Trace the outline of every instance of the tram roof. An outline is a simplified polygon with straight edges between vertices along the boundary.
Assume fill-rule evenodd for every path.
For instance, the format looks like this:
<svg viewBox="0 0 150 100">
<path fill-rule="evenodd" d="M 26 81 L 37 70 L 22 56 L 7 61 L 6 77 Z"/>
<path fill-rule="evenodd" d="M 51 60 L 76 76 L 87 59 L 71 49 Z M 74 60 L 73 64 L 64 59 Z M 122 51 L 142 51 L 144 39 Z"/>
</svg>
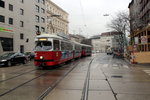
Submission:
<svg viewBox="0 0 150 100">
<path fill-rule="evenodd" d="M 80 44 L 83 46 L 92 47 L 91 45 L 84 44 Z"/>
<path fill-rule="evenodd" d="M 82 46 L 93 47 L 91 45 L 83 44 L 80 43 L 75 41 L 71 41 L 74 43 Z"/>
<path fill-rule="evenodd" d="M 52 34 L 42 34 L 36 37 L 38 38 L 47 37 L 48 38 L 52 38 L 63 39 L 62 37 Z"/>
</svg>

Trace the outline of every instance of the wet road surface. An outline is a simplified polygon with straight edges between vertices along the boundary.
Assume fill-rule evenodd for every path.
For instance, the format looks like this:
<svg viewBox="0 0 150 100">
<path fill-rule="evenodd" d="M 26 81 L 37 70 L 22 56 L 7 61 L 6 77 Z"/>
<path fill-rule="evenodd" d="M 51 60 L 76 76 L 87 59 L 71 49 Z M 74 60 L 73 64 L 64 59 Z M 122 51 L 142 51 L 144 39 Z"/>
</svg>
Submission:
<svg viewBox="0 0 150 100">
<path fill-rule="evenodd" d="M 145 69 L 148 73 L 150 69 L 150 66 L 144 67 L 146 66 L 132 65 L 128 64 L 128 63 L 121 59 L 113 58 L 109 55 L 103 54 L 97 54 L 99 55 L 95 55 L 95 59 L 92 62 L 90 68 L 90 74 L 88 90 L 87 96 L 88 100 L 150 100 L 150 76 L 145 72 L 144 71 Z M 45 97 L 44 100 L 85 100 L 80 98 L 84 97 L 83 96 L 85 81 L 88 69 L 88 65 L 85 64 L 90 63 L 90 61 L 85 62 L 81 63 L 60 82 L 57 87 Z"/>
<path fill-rule="evenodd" d="M 1 74 L 0 81 L 0 100 L 35 100 L 39 99 L 50 100 L 86 100 L 83 98 L 88 98 L 88 100 L 150 100 L 150 65 L 130 65 L 125 61 L 121 59 L 114 58 L 113 59 L 111 55 L 107 55 L 102 53 L 102 54 L 93 55 L 92 57 L 87 57 L 70 63 L 54 69 L 38 70 L 33 66 L 33 61 L 25 65 L 19 65 L 11 67 L 4 67 L 0 68 L 0 76 Z"/>
</svg>

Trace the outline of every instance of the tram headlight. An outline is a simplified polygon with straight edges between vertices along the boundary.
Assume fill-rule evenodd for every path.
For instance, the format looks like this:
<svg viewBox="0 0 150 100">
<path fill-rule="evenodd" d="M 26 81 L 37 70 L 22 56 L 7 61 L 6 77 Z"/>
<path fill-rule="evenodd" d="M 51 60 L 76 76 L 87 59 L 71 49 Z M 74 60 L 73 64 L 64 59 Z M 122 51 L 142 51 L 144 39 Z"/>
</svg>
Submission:
<svg viewBox="0 0 150 100">
<path fill-rule="evenodd" d="M 40 55 L 40 59 L 43 59 L 45 57 L 41 56 Z"/>
</svg>

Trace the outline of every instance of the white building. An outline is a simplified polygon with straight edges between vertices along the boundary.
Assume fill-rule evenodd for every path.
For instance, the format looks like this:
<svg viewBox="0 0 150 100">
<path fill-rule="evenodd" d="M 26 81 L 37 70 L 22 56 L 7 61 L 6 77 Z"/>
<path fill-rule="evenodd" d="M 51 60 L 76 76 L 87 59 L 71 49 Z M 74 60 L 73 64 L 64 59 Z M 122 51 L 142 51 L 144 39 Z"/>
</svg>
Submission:
<svg viewBox="0 0 150 100">
<path fill-rule="evenodd" d="M 96 36 L 92 36 L 91 39 L 93 48 L 93 52 L 100 52 L 101 48 L 100 43 L 100 35 L 94 35 Z"/>
<path fill-rule="evenodd" d="M 119 48 L 119 39 L 118 41 L 119 37 L 119 33 L 117 32 L 108 32 L 104 33 L 100 34 L 102 35 L 96 36 L 94 37 L 96 38 L 92 38 L 93 51 L 96 52 L 106 52 L 107 49 L 115 49 Z"/>
<path fill-rule="evenodd" d="M 1 50 L 0 54 L 4 52 L 14 51 L 15 52 L 23 52 L 32 51 L 34 47 L 34 39 L 36 35 L 36 31 L 39 30 L 40 32 L 40 30 L 44 32 L 45 30 L 46 25 L 45 22 L 46 17 L 45 10 L 45 0 L 0 0 L 0 39 L 1 40 L 0 44 L 2 48 L 0 48 Z"/>
<path fill-rule="evenodd" d="M 50 15 L 51 19 L 53 15 L 60 15 L 60 17 L 53 17 L 52 21 L 52 26 L 54 27 L 54 31 L 57 32 L 68 33 L 68 13 L 67 13 L 62 9 L 52 2 L 48 0 L 0 0 L 0 54 L 6 52 L 14 51 L 15 52 L 28 52 L 33 51 L 34 45 L 34 39 L 36 35 L 37 32 L 45 32 L 52 33 L 52 29 L 49 29 L 52 27 L 46 27 L 50 24 L 47 19 Z"/>
</svg>

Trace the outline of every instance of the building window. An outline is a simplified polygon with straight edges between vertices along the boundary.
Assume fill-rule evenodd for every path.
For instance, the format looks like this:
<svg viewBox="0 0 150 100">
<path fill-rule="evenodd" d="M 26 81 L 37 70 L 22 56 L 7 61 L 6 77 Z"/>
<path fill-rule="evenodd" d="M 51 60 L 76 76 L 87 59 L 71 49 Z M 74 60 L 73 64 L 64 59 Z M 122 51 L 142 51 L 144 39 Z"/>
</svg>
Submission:
<svg viewBox="0 0 150 100">
<path fill-rule="evenodd" d="M 39 6 L 36 5 L 36 12 L 40 12 Z"/>
<path fill-rule="evenodd" d="M 39 26 L 36 25 L 35 28 L 36 32 L 37 32 L 41 31 L 39 30 Z"/>
<path fill-rule="evenodd" d="M 0 7 L 5 8 L 5 2 L 0 0 Z"/>
<path fill-rule="evenodd" d="M 13 5 L 9 4 L 9 10 L 12 11 L 13 11 Z"/>
<path fill-rule="evenodd" d="M 20 45 L 20 52 L 23 53 L 24 53 L 24 45 Z"/>
<path fill-rule="evenodd" d="M 21 3 L 24 3 L 24 0 L 20 0 Z"/>
<path fill-rule="evenodd" d="M 44 32 L 45 32 L 45 28 L 43 27 L 41 27 L 41 31 Z"/>
<path fill-rule="evenodd" d="M 36 15 L 36 22 L 39 23 L 40 22 L 39 19 L 40 21 L 39 16 Z"/>
<path fill-rule="evenodd" d="M 41 8 L 41 13 L 45 13 L 45 9 Z"/>
<path fill-rule="evenodd" d="M 22 33 L 20 33 L 20 39 L 23 40 L 24 38 L 24 34 Z"/>
<path fill-rule="evenodd" d="M 22 21 L 20 21 L 20 27 L 24 27 L 24 22 Z"/>
<path fill-rule="evenodd" d="M 1 15 L 0 16 L 0 22 L 6 23 L 5 22 L 5 17 Z"/>
<path fill-rule="evenodd" d="M 42 16 L 41 21 L 43 23 L 45 23 L 45 20 Z"/>
<path fill-rule="evenodd" d="M 20 10 L 20 15 L 24 15 L 24 11 L 21 7 Z"/>
<path fill-rule="evenodd" d="M 13 25 L 13 18 L 9 18 L 9 24 Z"/>
<path fill-rule="evenodd" d="M 2 45 L 3 51 L 13 51 L 13 39 L 11 38 L 6 38 L 0 37 L 0 40 Z"/>
<path fill-rule="evenodd" d="M 45 4 L 45 0 L 41 0 L 41 3 L 44 4 Z"/>
</svg>

